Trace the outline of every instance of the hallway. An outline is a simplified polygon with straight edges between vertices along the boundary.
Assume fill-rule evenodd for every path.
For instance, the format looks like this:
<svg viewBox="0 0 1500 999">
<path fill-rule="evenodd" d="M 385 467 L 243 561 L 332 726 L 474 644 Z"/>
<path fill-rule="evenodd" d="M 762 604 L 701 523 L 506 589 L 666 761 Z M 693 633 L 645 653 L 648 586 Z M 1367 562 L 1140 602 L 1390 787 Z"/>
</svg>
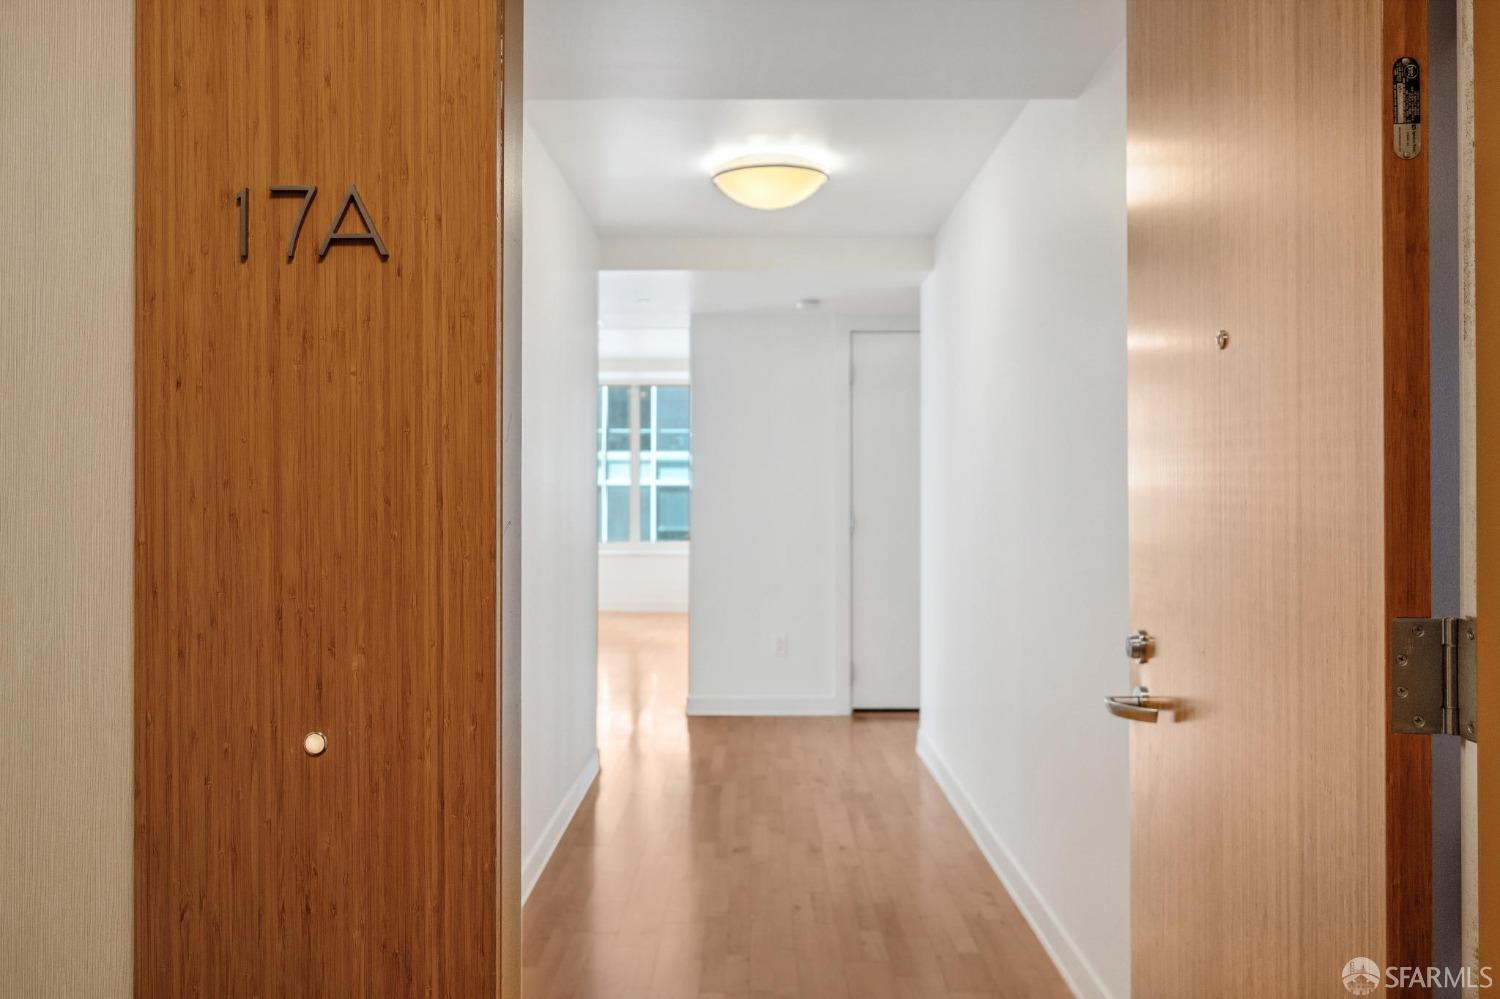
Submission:
<svg viewBox="0 0 1500 999">
<path fill-rule="evenodd" d="M 687 618 L 676 614 L 604 614 L 599 619 L 599 698 L 601 777 L 583 803 L 526 906 L 522 969 L 527 999 L 708 996 L 907 997 L 1068 995 L 1048 957 L 914 752 L 915 714 L 814 718 L 686 718 Z"/>
</svg>

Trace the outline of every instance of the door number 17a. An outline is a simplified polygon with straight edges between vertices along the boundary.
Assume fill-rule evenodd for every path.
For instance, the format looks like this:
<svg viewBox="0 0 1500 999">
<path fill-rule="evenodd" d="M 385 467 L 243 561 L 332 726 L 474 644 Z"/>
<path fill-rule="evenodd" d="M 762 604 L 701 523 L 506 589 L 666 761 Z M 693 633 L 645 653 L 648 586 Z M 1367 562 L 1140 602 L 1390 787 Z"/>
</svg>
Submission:
<svg viewBox="0 0 1500 999">
<path fill-rule="evenodd" d="M 389 253 L 372 218 L 354 184 L 350 184 L 339 209 L 319 245 L 317 255 L 320 261 L 334 244 L 368 244 L 373 246 L 382 260 L 388 259 Z M 294 258 L 301 231 L 317 191 L 315 185 L 273 185 L 268 188 L 270 197 L 275 198 L 296 196 L 302 200 L 286 246 L 286 260 L 290 263 Z M 241 261 L 248 259 L 249 243 L 249 188 L 241 188 L 235 195 L 239 223 L 238 238 L 238 254 Z M 358 213 L 365 231 L 341 233 L 340 229 L 351 206 Z"/>
</svg>

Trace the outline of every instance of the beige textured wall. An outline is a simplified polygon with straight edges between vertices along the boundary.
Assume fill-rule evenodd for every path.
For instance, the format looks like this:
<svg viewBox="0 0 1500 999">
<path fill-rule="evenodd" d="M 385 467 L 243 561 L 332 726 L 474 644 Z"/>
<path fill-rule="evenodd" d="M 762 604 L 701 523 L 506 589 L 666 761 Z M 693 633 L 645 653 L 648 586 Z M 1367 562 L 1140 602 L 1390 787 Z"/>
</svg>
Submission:
<svg viewBox="0 0 1500 999">
<path fill-rule="evenodd" d="M 5 0 L 0 5 L 0 442 L 0 997 L 109 999 L 129 993 L 131 949 L 132 342 L 133 14 L 130 0 Z"/>
</svg>

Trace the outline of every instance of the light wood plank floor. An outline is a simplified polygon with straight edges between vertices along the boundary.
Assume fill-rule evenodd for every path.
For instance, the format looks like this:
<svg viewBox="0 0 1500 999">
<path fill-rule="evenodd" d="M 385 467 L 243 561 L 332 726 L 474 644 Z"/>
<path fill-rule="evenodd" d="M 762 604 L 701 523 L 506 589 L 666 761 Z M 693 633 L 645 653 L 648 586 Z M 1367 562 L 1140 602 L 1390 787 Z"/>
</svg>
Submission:
<svg viewBox="0 0 1500 999">
<path fill-rule="evenodd" d="M 857 715 L 853 718 L 686 718 L 687 624 L 681 615 L 605 615 L 600 618 L 599 695 L 602 776 L 584 802 L 525 907 L 523 953 L 524 999 L 746 996 L 856 999 L 980 996 L 1040 997 L 1069 994 L 1044 951 L 915 754 L 916 715 Z"/>
</svg>

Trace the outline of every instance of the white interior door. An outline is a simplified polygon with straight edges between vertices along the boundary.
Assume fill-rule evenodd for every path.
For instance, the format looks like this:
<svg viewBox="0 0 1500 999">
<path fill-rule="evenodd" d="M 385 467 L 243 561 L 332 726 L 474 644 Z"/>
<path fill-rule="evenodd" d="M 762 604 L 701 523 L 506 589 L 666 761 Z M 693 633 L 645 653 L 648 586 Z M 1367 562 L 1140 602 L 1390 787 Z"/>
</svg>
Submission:
<svg viewBox="0 0 1500 999">
<path fill-rule="evenodd" d="M 916 709 L 919 700 L 918 643 L 919 556 L 919 352 L 916 332 L 856 332 L 851 336 L 851 582 L 852 705 L 856 709 Z"/>
</svg>

